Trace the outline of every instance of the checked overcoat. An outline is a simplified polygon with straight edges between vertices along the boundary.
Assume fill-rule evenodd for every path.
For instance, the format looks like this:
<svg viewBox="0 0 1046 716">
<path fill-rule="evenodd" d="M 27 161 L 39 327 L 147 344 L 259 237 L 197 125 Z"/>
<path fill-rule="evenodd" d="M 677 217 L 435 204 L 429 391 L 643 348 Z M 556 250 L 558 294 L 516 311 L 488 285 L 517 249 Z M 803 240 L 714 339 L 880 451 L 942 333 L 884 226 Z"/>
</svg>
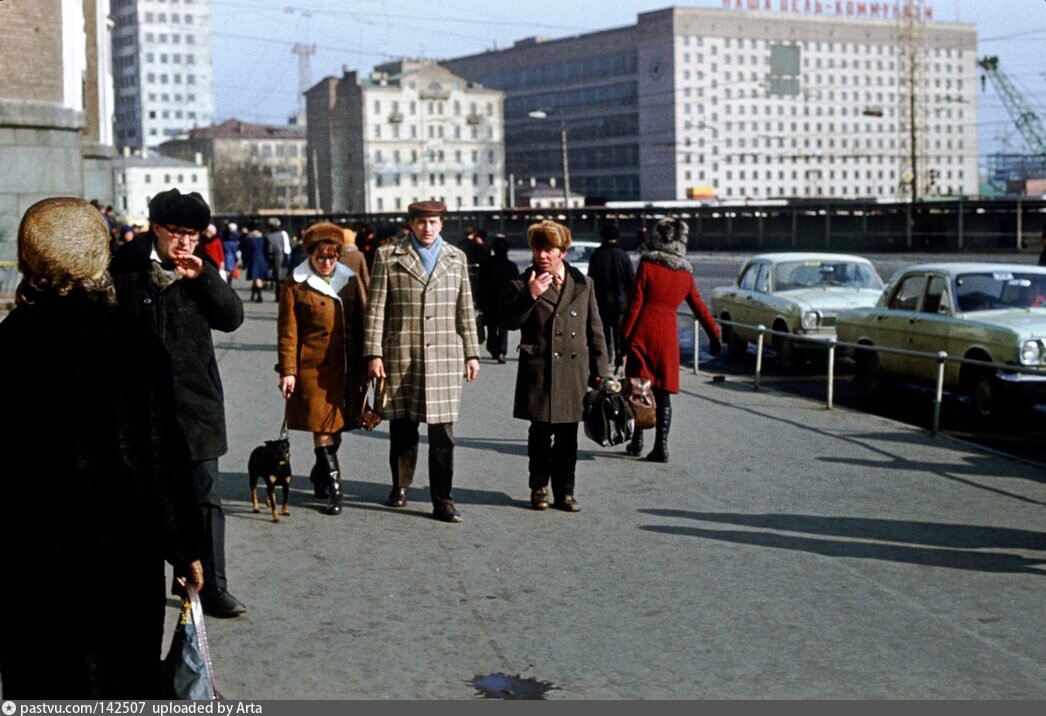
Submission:
<svg viewBox="0 0 1046 716">
<path fill-rule="evenodd" d="M 405 418 L 431 424 L 457 421 L 466 358 L 478 358 L 479 348 L 467 260 L 465 253 L 443 240 L 432 275 L 427 276 L 420 258 L 408 237 L 378 249 L 371 277 L 364 342 L 364 355 L 369 358 L 382 357 L 387 375 L 386 390 L 389 402 L 383 413 L 385 419 Z"/>
</svg>

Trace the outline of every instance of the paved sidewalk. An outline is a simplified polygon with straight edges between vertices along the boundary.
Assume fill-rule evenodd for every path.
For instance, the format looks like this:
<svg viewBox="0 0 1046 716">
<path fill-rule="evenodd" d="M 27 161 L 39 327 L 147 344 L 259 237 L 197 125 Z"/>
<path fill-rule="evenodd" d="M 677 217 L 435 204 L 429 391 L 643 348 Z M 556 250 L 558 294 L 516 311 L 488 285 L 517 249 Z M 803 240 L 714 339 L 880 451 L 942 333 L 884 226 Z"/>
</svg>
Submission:
<svg viewBox="0 0 1046 716">
<path fill-rule="evenodd" d="M 381 505 L 388 490 L 387 429 L 348 435 L 340 451 L 347 502 L 341 517 L 323 515 L 306 479 L 313 460 L 310 436 L 292 432 L 292 514 L 279 525 L 251 512 L 245 467 L 251 448 L 278 433 L 282 406 L 275 387 L 275 303 L 245 304 L 248 319 L 235 335 L 216 334 L 232 449 L 221 461 L 231 590 L 251 608 L 242 619 L 207 621 L 219 689 L 230 699 L 477 699 L 473 679 L 498 673 L 532 680 L 551 699 L 889 698 L 1046 699 L 1046 480 L 1041 469 L 889 421 L 769 392 L 752 392 L 750 384 L 682 374 L 682 393 L 675 399 L 670 464 L 646 464 L 581 438 L 576 514 L 530 511 L 526 474 L 526 423 L 510 418 L 515 365 L 484 360 L 478 382 L 465 386 L 457 438 L 455 495 L 465 522 L 453 526 L 431 520 L 424 444 L 409 507 L 398 511 Z"/>
</svg>

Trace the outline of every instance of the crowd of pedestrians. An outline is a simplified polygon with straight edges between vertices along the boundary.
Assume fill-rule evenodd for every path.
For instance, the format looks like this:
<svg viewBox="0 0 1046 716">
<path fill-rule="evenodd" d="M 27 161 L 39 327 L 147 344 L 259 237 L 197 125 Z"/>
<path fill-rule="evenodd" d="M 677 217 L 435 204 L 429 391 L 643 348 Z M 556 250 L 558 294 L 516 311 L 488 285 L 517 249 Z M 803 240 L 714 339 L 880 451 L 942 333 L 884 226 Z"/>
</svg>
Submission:
<svg viewBox="0 0 1046 716">
<path fill-rule="evenodd" d="M 675 312 L 685 300 L 710 338 L 713 355 L 719 352 L 719 329 L 698 293 L 688 261 L 686 223 L 665 218 L 643 242 L 636 271 L 615 227 L 604 226 L 587 275 L 568 262 L 572 231 L 554 220 L 534 223 L 526 234 L 531 260 L 522 271 L 509 257 L 509 237 L 471 231 L 459 248 L 442 235 L 446 206 L 437 200 L 412 203 L 401 230 L 317 222 L 294 237 L 277 221 L 214 226 L 209 206 L 199 194 L 169 189 L 150 200 L 148 223 L 112 225 L 103 208 L 71 197 L 43 200 L 26 211 L 18 235 L 20 282 L 14 310 L 0 326 L 0 369 L 18 377 L 0 435 L 15 474 L 38 477 L 13 482 L 17 510 L 2 521 L 4 542 L 26 548 L 3 551 L 3 573 L 16 576 L 18 588 L 0 590 L 0 664 L 5 698 L 163 697 L 159 657 L 164 617 L 164 561 L 173 566 L 176 593 L 190 583 L 199 590 L 205 614 L 234 618 L 248 609 L 229 589 L 225 550 L 225 513 L 218 492 L 218 459 L 228 451 L 223 392 L 211 331 L 234 332 L 244 321 L 244 305 L 233 285 L 242 275 L 250 285 L 252 302 L 262 302 L 265 281 L 272 281 L 277 302 L 276 369 L 288 429 L 311 433 L 316 459 L 309 478 L 328 515 L 342 512 L 340 448 L 343 432 L 357 428 L 368 385 L 380 385 L 389 433 L 390 508 L 405 507 L 417 467 L 421 424 L 426 424 L 428 481 L 434 519 L 451 523 L 463 521 L 453 495 L 455 429 L 464 384 L 478 378 L 482 347 L 499 365 L 507 362 L 510 332 L 520 332 L 512 417 L 527 421 L 528 486 L 532 508 L 578 512 L 576 465 L 585 394 L 609 380 L 612 368 L 652 381 L 657 404 L 656 439 L 648 461 L 667 462 L 672 394 L 679 392 L 679 354 Z M 121 629 L 82 617 L 106 611 L 107 591 L 89 588 L 81 613 L 61 605 L 69 581 L 92 585 L 101 577 L 119 583 Z M 76 494 L 43 501 L 34 492 L 57 482 Z M 637 430 L 626 452 L 640 456 L 644 436 Z M 64 440 L 54 440 L 55 409 L 61 409 Z M 56 643 L 37 636 L 57 629 L 68 636 Z"/>
</svg>

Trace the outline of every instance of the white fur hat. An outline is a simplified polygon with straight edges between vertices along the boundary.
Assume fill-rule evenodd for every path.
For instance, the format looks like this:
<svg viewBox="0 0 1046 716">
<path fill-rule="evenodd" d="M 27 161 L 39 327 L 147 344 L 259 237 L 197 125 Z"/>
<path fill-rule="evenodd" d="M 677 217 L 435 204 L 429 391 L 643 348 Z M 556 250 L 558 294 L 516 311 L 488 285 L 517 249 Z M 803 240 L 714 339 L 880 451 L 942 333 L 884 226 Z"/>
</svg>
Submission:
<svg viewBox="0 0 1046 716">
<path fill-rule="evenodd" d="M 687 250 L 688 236 L 688 226 L 683 220 L 677 217 L 666 217 L 657 223 L 650 241 L 651 247 L 656 250 L 680 256 L 685 256 Z"/>
</svg>

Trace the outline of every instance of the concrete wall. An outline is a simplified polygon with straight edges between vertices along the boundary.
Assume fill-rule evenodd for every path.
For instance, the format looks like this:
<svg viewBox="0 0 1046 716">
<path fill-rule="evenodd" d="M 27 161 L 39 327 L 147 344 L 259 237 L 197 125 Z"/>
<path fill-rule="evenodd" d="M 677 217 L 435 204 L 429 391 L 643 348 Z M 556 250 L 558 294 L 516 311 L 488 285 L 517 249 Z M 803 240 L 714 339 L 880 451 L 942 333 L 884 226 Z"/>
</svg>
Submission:
<svg viewBox="0 0 1046 716">
<path fill-rule="evenodd" d="M 82 113 L 60 107 L 52 103 L 0 99 L 0 155 L 3 159 L 4 171 L 0 172 L 0 260 L 10 259 L 14 254 L 18 223 L 25 210 L 38 200 L 52 196 L 84 196 L 84 185 L 81 137 Z"/>
</svg>

